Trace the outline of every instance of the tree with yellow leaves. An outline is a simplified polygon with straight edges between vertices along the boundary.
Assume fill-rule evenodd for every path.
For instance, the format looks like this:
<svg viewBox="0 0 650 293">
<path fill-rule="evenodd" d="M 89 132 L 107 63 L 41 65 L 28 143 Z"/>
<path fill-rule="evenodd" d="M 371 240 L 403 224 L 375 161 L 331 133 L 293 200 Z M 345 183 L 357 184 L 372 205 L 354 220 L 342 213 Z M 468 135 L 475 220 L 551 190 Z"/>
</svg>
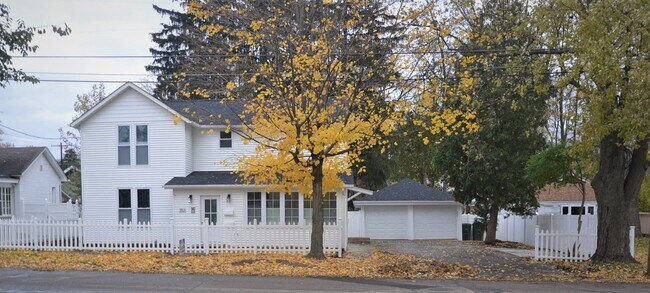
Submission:
<svg viewBox="0 0 650 293">
<path fill-rule="evenodd" d="M 239 117 L 242 128 L 232 128 L 248 141 L 256 143 L 256 155 L 241 156 L 235 167 L 251 183 L 265 186 L 267 190 L 297 191 L 312 198 L 314 209 L 309 257 L 323 259 L 323 193 L 344 187 L 340 175 L 351 173 L 351 166 L 360 162 L 362 151 L 374 147 L 385 148 L 385 138 L 399 121 L 401 112 L 414 109 L 408 100 L 433 106 L 440 97 L 427 90 L 425 85 L 432 82 L 431 78 L 405 74 L 411 72 L 425 73 L 417 64 L 417 60 L 426 58 L 424 54 L 399 54 L 400 46 L 413 43 L 406 38 L 406 25 L 419 22 L 418 18 L 409 18 L 422 8 L 405 9 L 400 2 L 358 1 L 189 1 L 187 11 L 204 23 L 200 28 L 210 36 L 224 36 L 223 46 L 216 46 L 212 54 L 220 59 L 220 70 L 228 69 L 230 80 L 218 91 L 244 107 Z M 432 125 L 428 130 L 438 133 L 447 125 L 454 124 L 464 116 L 462 111 L 454 118 L 440 118 L 438 114 L 430 114 L 422 125 Z M 424 92 L 428 93 L 424 99 L 416 98 Z"/>
</svg>

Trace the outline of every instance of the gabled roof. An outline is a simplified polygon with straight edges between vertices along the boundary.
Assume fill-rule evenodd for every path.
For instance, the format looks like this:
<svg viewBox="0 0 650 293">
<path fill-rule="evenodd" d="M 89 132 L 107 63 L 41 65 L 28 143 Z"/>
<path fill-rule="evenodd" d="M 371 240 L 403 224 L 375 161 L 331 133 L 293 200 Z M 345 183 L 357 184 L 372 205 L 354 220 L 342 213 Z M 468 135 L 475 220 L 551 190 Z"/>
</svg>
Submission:
<svg viewBox="0 0 650 293">
<path fill-rule="evenodd" d="M 19 178 L 32 164 L 40 154 L 43 154 L 57 174 L 62 180 L 66 180 L 66 176 L 61 169 L 52 155 L 46 147 L 19 147 L 15 148 L 0 148 L 0 178 Z"/>
<path fill-rule="evenodd" d="M 175 177 L 166 183 L 164 187 L 189 186 L 204 186 L 227 185 L 248 185 L 245 181 L 240 173 L 228 171 L 194 171 L 184 177 Z M 344 183 L 348 185 L 354 184 L 352 176 L 341 174 L 340 176 Z"/>
<path fill-rule="evenodd" d="M 81 123 L 96 113 L 101 109 L 108 104 L 114 99 L 119 96 L 128 89 L 132 89 L 138 92 L 172 114 L 178 116 L 187 123 L 192 123 L 192 121 L 187 118 L 173 109 L 166 105 L 161 101 L 157 99 L 147 92 L 139 87 L 132 83 L 128 82 L 121 86 L 79 117 L 73 121 L 70 125 L 71 127 L 78 128 Z"/>
<path fill-rule="evenodd" d="M 184 122 L 201 127 L 224 126 L 228 124 L 227 120 L 236 125 L 240 120 L 237 115 L 242 112 L 243 108 L 241 104 L 234 102 L 221 102 L 217 100 L 160 100 L 150 94 L 132 83 L 128 82 L 121 86 L 89 110 L 73 121 L 70 125 L 71 127 L 78 128 L 80 124 L 124 92 L 129 89 L 135 90 L 162 108 L 168 111 L 172 114 L 181 118 Z"/>
<path fill-rule="evenodd" d="M 548 185 L 538 193 L 537 198 L 539 202 L 548 201 L 582 201 L 582 195 L 580 189 L 578 185 L 572 184 L 568 184 L 563 186 L 558 186 Z M 585 186 L 585 201 L 596 201 L 595 193 L 591 185 L 588 182 Z"/>
<path fill-rule="evenodd" d="M 409 179 L 404 179 L 404 180 L 373 193 L 372 195 L 365 196 L 364 198 L 356 201 L 357 202 L 370 202 L 393 201 L 454 201 L 454 197 L 450 193 L 444 192 Z"/>
<path fill-rule="evenodd" d="M 236 101 L 204 100 L 167 100 L 162 102 L 177 112 L 183 115 L 188 119 L 197 124 L 205 126 L 216 125 L 240 124 L 241 121 L 239 116 L 243 111 L 244 109 L 242 104 Z"/>
</svg>

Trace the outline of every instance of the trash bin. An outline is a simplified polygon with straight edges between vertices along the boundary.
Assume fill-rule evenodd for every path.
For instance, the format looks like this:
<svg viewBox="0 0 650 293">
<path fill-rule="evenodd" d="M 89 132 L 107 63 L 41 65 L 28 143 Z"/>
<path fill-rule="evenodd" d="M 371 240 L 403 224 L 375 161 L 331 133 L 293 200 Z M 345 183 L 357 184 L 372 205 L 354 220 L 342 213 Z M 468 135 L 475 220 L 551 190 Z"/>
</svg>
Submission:
<svg viewBox="0 0 650 293">
<path fill-rule="evenodd" d="M 472 224 L 466 223 L 464 224 L 462 224 L 462 240 L 465 241 L 472 240 Z"/>
<path fill-rule="evenodd" d="M 484 224 L 479 222 L 475 222 L 472 226 L 472 240 L 474 240 L 483 241 L 484 229 Z"/>
</svg>

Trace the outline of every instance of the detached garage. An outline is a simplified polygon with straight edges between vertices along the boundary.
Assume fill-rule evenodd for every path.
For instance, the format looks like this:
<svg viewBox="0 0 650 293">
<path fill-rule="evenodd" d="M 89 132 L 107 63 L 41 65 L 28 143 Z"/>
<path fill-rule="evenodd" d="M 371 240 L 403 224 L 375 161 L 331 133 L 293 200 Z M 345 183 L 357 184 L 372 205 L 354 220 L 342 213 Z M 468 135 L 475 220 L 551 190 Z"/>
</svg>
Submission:
<svg viewBox="0 0 650 293">
<path fill-rule="evenodd" d="M 373 239 L 456 239 L 461 240 L 461 222 L 462 206 L 456 201 L 450 193 L 443 192 L 428 186 L 421 184 L 409 179 L 405 179 L 396 184 L 383 189 L 354 202 L 360 209 L 361 236 Z"/>
</svg>

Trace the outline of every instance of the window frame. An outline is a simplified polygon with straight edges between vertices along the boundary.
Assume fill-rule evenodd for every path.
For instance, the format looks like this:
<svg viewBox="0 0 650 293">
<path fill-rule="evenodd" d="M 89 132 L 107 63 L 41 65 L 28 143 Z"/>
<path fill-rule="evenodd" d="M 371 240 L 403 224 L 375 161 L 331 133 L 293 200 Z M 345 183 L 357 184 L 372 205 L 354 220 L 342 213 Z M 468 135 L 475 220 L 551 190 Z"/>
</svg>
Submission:
<svg viewBox="0 0 650 293">
<path fill-rule="evenodd" d="M 216 217 L 215 222 L 213 223 L 208 219 L 208 224 L 211 225 L 216 225 L 221 223 L 222 211 L 222 205 L 221 196 L 216 195 L 211 195 L 209 196 L 201 196 L 200 199 L 200 207 L 201 209 L 199 215 L 200 219 L 200 223 L 204 223 L 203 222 L 206 218 L 205 219 L 206 208 L 205 201 L 208 200 L 216 200 L 217 205 L 215 210 L 214 213 Z"/>
<path fill-rule="evenodd" d="M 119 188 L 117 191 L 117 215 L 118 223 L 121 224 L 128 224 L 133 222 L 133 196 L 132 189 L 130 188 Z M 129 192 L 128 207 L 121 207 L 120 203 L 121 197 L 121 191 L 127 191 Z M 122 221 L 126 218 L 120 218 L 120 212 L 122 211 L 126 211 L 128 210 L 129 211 L 129 215 L 128 222 L 127 222 Z"/>
<path fill-rule="evenodd" d="M 128 166 L 132 165 L 131 150 L 131 145 L 132 141 L 131 136 L 131 125 L 117 125 L 117 165 L 120 166 Z M 120 160 L 120 149 L 122 148 L 126 148 L 129 150 L 125 153 L 128 155 L 128 164 L 122 164 Z M 126 127 L 128 130 L 128 142 L 122 142 L 120 138 L 121 133 L 120 131 L 122 127 Z"/>
<path fill-rule="evenodd" d="M 219 148 L 233 148 L 233 132 L 231 131 L 220 131 L 219 136 Z M 224 146 L 223 142 L 229 142 L 230 145 L 228 146 Z M 223 136 L 224 134 L 228 134 L 229 137 L 224 138 Z"/>
<path fill-rule="evenodd" d="M 150 158 L 149 145 L 149 125 L 147 124 L 135 124 L 134 126 L 135 136 L 135 165 L 138 166 L 145 166 L 149 165 Z M 138 148 L 140 147 L 146 147 L 147 151 L 146 158 L 146 163 L 139 163 L 138 160 Z M 138 135 L 138 127 L 141 127 L 144 126 L 146 130 L 146 142 L 140 142 L 139 143 L 137 133 Z"/>
<path fill-rule="evenodd" d="M 285 193 L 283 196 L 284 204 L 284 220 L 283 218 L 284 225 L 296 225 L 300 223 L 300 214 L 301 216 L 300 207 L 300 194 L 297 192 L 293 192 L 289 193 Z M 295 196 L 295 207 L 287 205 L 290 202 L 294 202 L 294 200 L 289 201 L 288 199 L 291 195 L 291 197 Z M 294 214 L 295 212 L 295 217 L 291 215 L 291 221 L 289 221 L 289 214 Z M 292 213 L 288 213 L 289 210 Z"/>
<path fill-rule="evenodd" d="M 8 186 L 0 186 L 0 207 L 1 205 L 0 212 L 0 217 L 8 217 L 13 215 L 13 191 L 12 193 L 13 188 Z"/>
<path fill-rule="evenodd" d="M 338 198 L 336 192 L 326 192 L 323 196 L 322 204 L 323 210 L 323 223 L 325 224 L 334 225 L 338 223 Z M 332 219 L 332 210 L 334 215 L 333 220 Z M 332 201 L 330 197 L 334 199 Z M 331 206 L 333 202 L 333 207 Z"/>
<path fill-rule="evenodd" d="M 265 202 L 263 196 L 264 193 L 260 191 L 250 191 L 246 193 L 246 199 L 245 203 L 246 211 L 246 223 L 249 225 L 254 225 L 254 220 L 258 219 L 257 224 L 261 224 L 264 219 L 263 211 L 265 206 Z M 260 206 L 259 209 L 259 216 L 257 212 L 253 212 L 252 218 L 250 212 L 251 208 L 249 205 L 250 200 L 249 197 L 252 193 L 255 197 L 258 193 L 259 195 Z M 253 211 L 257 210 L 259 208 L 253 207 Z"/>
<path fill-rule="evenodd" d="M 136 191 L 136 199 L 135 197 L 136 205 L 135 210 L 137 223 L 151 223 L 151 189 L 147 188 L 137 188 Z M 140 191 L 147 191 L 148 201 L 148 207 L 140 207 Z M 148 212 L 149 221 L 148 222 L 142 221 L 140 219 L 140 212 L 145 210 Z"/>
</svg>

